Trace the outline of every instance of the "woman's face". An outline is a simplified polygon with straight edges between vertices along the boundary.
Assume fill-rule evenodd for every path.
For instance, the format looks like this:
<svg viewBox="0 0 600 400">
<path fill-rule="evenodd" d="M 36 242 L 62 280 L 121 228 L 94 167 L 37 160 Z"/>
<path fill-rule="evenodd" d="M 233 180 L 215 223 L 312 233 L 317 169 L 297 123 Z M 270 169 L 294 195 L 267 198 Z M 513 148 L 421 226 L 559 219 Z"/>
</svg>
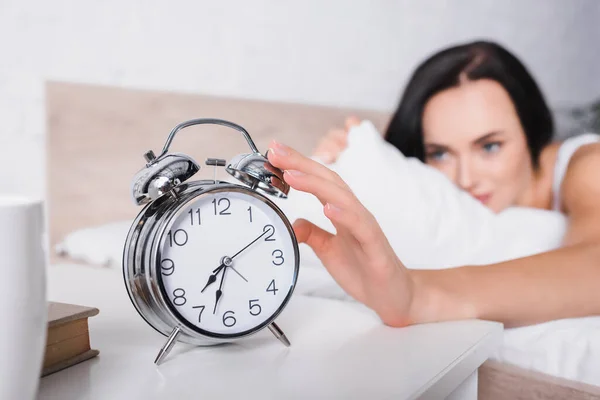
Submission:
<svg viewBox="0 0 600 400">
<path fill-rule="evenodd" d="M 423 116 L 423 126 L 426 163 L 439 170 L 457 185 L 496 212 L 515 204 L 527 189 L 533 174 L 532 162 L 527 145 L 525 135 L 514 106 L 506 90 L 496 82 L 487 78 L 474 81 L 466 81 L 458 86 L 447 89 L 436 94 L 426 104 Z"/>
</svg>

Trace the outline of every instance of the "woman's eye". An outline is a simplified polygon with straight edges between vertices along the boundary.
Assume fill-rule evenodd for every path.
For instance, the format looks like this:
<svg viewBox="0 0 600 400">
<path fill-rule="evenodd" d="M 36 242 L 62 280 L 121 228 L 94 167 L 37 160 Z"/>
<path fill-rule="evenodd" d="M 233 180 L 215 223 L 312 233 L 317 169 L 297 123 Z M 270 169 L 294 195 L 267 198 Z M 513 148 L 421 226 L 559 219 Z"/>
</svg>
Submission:
<svg viewBox="0 0 600 400">
<path fill-rule="evenodd" d="M 500 149 L 501 145 L 501 143 L 499 142 L 490 142 L 492 143 L 487 143 L 483 145 L 483 149 L 488 153 L 495 153 Z"/>
<path fill-rule="evenodd" d="M 446 159 L 448 154 L 448 152 L 446 151 L 435 151 L 428 154 L 428 158 L 435 161 L 442 161 Z"/>
</svg>

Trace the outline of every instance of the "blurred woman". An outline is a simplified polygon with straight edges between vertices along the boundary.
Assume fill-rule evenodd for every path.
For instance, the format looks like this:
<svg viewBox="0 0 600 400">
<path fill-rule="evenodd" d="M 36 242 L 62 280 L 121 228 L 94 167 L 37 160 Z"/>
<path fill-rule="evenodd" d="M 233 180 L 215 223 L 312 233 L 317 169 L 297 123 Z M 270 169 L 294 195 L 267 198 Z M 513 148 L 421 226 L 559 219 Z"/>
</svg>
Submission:
<svg viewBox="0 0 600 400">
<path fill-rule="evenodd" d="M 499 45 L 488 42 L 475 42 L 446 49 L 432 56 L 416 69 L 385 134 L 385 139 L 407 156 L 414 157 L 439 170 L 458 186 L 497 213 L 510 206 L 518 206 L 558 210 L 568 215 L 569 225 L 563 247 L 554 251 L 483 267 L 468 266 L 438 270 L 407 270 L 392 249 L 374 218 L 356 198 L 342 179 L 326 167 L 279 143 L 271 142 L 269 161 L 285 171 L 285 180 L 296 189 L 314 194 L 324 205 L 324 213 L 334 224 L 337 233 L 333 235 L 304 220 L 297 221 L 294 226 L 299 240 L 310 245 L 336 281 L 352 296 L 377 312 L 385 324 L 393 326 L 454 319 L 477 318 L 501 321 L 508 326 L 526 325 L 554 319 L 600 314 L 600 297 L 597 293 L 600 282 L 600 136 L 593 134 L 579 135 L 561 143 L 552 143 L 553 125 L 551 113 L 536 82 L 518 59 Z M 331 163 L 346 146 L 347 130 L 361 121 L 350 117 L 344 129 L 331 131 L 317 148 L 316 155 Z"/>
</svg>

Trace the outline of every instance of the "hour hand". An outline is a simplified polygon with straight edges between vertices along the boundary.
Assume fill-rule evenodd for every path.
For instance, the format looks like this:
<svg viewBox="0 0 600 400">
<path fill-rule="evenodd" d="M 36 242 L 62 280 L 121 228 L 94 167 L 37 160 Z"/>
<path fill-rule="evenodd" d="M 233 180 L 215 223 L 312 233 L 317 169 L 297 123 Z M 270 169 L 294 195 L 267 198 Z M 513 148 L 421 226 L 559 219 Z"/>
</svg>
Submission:
<svg viewBox="0 0 600 400">
<path fill-rule="evenodd" d="M 209 286 L 216 281 L 217 277 L 220 272 L 225 266 L 226 265 L 222 264 L 212 272 L 214 273 L 210 275 L 207 282 L 205 286 L 201 291 L 201 293 Z"/>
</svg>

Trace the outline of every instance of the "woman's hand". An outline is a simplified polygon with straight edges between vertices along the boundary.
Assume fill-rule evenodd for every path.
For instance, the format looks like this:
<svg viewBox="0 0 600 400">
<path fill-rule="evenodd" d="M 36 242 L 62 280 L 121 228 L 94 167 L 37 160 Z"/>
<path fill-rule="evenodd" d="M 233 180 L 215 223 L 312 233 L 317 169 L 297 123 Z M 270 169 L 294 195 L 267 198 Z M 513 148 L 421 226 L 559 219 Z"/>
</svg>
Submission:
<svg viewBox="0 0 600 400">
<path fill-rule="evenodd" d="M 361 121 L 356 117 L 352 116 L 347 118 L 345 122 L 345 128 L 334 128 L 329 131 L 326 136 L 322 138 L 313 152 L 313 155 L 317 157 L 326 164 L 330 164 L 336 161 L 339 155 L 347 146 L 347 139 L 349 130 L 353 127 L 359 125 Z"/>
<path fill-rule="evenodd" d="M 297 190 L 310 193 L 316 196 L 324 206 L 324 214 L 332 221 L 337 233 L 332 234 L 303 219 L 297 220 L 294 224 L 294 229 L 299 242 L 308 244 L 314 251 L 337 283 L 351 296 L 374 310 L 387 325 L 396 326 L 404 326 L 416 322 L 410 311 L 414 294 L 414 283 L 408 271 L 396 255 L 374 217 L 359 201 L 347 185 L 335 172 L 288 147 L 272 140 L 268 153 L 268 159 L 275 166 L 285 171 L 284 178 L 289 185 Z"/>
</svg>

